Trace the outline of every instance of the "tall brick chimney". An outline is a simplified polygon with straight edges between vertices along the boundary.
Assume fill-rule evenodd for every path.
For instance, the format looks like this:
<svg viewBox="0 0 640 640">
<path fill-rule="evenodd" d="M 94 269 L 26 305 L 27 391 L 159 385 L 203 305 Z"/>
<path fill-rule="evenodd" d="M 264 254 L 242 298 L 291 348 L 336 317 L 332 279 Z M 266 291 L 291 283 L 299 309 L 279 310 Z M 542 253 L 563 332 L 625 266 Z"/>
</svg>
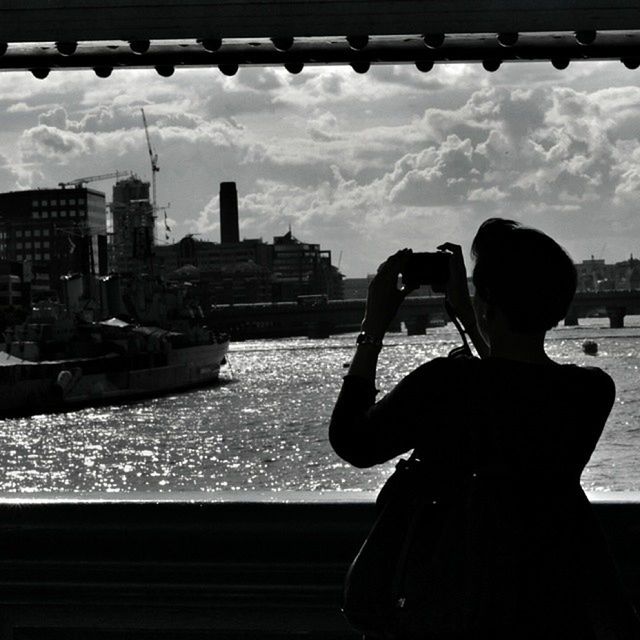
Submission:
<svg viewBox="0 0 640 640">
<path fill-rule="evenodd" d="M 239 243 L 239 229 L 238 214 L 237 191 L 235 182 L 221 182 L 220 187 L 219 199 L 220 207 L 220 218 L 221 240 L 221 244 Z"/>
</svg>

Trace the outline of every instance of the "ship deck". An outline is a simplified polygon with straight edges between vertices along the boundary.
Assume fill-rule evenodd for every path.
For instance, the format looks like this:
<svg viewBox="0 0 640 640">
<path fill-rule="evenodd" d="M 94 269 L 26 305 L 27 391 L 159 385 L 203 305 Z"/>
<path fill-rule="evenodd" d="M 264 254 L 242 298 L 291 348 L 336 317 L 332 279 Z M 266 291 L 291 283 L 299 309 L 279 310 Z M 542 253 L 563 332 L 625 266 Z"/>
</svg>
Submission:
<svg viewBox="0 0 640 640">
<path fill-rule="evenodd" d="M 14 496 L 0 500 L 0 609 L 2 638 L 26 640 L 125 639 L 166 640 L 280 638 L 339 640 L 359 637 L 345 623 L 339 610 L 344 573 L 374 517 L 373 493 L 240 493 L 223 494 L 138 494 L 129 496 L 89 495 L 64 498 Z M 633 598 L 640 605 L 640 494 L 595 494 L 590 496 Z"/>
</svg>

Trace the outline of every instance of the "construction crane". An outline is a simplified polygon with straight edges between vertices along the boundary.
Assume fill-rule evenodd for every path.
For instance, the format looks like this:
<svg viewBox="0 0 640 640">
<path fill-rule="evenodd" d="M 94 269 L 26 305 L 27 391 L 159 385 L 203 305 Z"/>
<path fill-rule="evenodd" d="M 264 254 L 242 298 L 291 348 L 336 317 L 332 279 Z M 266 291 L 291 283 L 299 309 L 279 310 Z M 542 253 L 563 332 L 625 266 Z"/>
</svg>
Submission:
<svg viewBox="0 0 640 640">
<path fill-rule="evenodd" d="M 150 161 L 152 178 L 152 205 L 154 217 L 156 213 L 157 204 L 156 181 L 156 173 L 160 171 L 158 164 L 158 155 L 154 151 L 151 144 L 145 113 L 143 107 L 141 109 L 144 127 Z"/>
<path fill-rule="evenodd" d="M 134 175 L 134 172 L 130 171 L 116 171 L 111 173 L 85 177 L 76 179 L 66 182 L 60 182 L 59 186 L 64 189 L 68 186 L 72 186 L 79 189 L 84 187 L 88 183 L 122 177 Z"/>
</svg>

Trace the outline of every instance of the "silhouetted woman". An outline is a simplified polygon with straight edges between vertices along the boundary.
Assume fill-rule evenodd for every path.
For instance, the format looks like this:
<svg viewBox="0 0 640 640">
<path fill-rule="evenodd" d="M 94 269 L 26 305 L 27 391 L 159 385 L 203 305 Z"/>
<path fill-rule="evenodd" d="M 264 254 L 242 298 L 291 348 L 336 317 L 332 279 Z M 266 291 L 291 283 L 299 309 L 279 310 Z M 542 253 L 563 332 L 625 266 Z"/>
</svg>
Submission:
<svg viewBox="0 0 640 640">
<path fill-rule="evenodd" d="M 475 299 L 470 299 L 461 247 L 448 243 L 439 248 L 451 254 L 447 298 L 481 357 L 437 358 L 418 367 L 377 403 L 374 381 L 383 337 L 407 292 L 397 288 L 398 278 L 410 261 L 411 250 L 401 250 L 381 265 L 369 288 L 366 311 L 356 351 L 333 412 L 330 430 L 331 445 L 342 458 L 360 468 L 379 464 L 414 449 L 436 475 L 464 475 L 477 464 L 513 469 L 495 488 L 495 501 L 510 533 L 508 542 L 494 552 L 508 558 L 508 568 L 494 588 L 500 598 L 475 628 L 456 638 L 563 640 L 625 640 L 639 637 L 636 615 L 623 592 L 611 559 L 579 480 L 600 436 L 616 396 L 612 378 L 598 368 L 555 363 L 545 352 L 545 334 L 565 316 L 576 290 L 576 270 L 569 256 L 556 242 L 542 232 L 508 220 L 490 219 L 481 225 L 473 242 Z M 448 638 L 446 634 L 411 637 Z"/>
</svg>

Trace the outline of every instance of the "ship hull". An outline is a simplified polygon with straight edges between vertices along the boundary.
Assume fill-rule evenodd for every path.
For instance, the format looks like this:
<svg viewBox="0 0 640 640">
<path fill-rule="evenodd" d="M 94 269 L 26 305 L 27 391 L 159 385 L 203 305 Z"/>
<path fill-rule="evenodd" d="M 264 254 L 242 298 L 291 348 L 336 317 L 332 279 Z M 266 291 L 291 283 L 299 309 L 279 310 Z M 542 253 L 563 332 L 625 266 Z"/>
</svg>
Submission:
<svg viewBox="0 0 640 640">
<path fill-rule="evenodd" d="M 211 385 L 218 381 L 220 369 L 225 360 L 228 349 L 228 341 L 173 349 L 167 354 L 141 354 L 134 357 L 109 355 L 98 358 L 29 363 L 5 356 L 4 366 L 0 366 L 0 417 L 25 416 L 46 412 L 57 412 L 87 406 L 102 405 L 149 397 Z"/>
</svg>

